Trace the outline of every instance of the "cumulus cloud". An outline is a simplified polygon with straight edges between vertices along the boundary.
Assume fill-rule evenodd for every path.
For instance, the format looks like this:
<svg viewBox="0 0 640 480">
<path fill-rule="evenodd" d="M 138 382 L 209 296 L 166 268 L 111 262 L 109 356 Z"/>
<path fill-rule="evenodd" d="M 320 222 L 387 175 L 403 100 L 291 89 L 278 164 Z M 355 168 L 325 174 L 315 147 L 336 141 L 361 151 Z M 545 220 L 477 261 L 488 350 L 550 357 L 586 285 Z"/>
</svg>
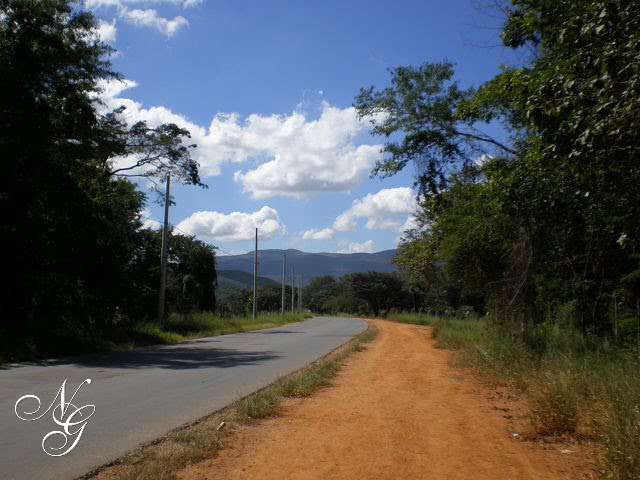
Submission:
<svg viewBox="0 0 640 480">
<path fill-rule="evenodd" d="M 259 210 L 253 213 L 237 212 L 226 214 L 214 211 L 199 211 L 192 214 L 177 225 L 177 229 L 191 235 L 202 237 L 208 237 L 215 240 L 233 242 L 253 239 L 255 234 L 255 228 L 259 228 L 259 237 L 263 239 L 271 239 L 277 235 L 286 233 L 286 229 L 276 210 L 265 205 Z"/>
<path fill-rule="evenodd" d="M 352 207 L 338 216 L 334 222 L 333 229 L 340 231 L 349 231 L 357 228 L 359 220 L 366 219 L 365 227 L 370 230 L 379 229 L 393 229 L 399 231 L 403 231 L 415 225 L 413 215 L 417 208 L 417 203 L 411 189 L 403 187 L 388 189 L 383 189 L 376 193 L 366 195 L 361 199 L 354 201 Z"/>
<path fill-rule="evenodd" d="M 330 228 L 326 228 L 324 229 L 311 229 L 304 232 L 302 238 L 305 240 L 319 240 L 332 239 L 334 231 Z"/>
<path fill-rule="evenodd" d="M 142 224 L 142 228 L 147 229 L 157 229 L 162 226 L 162 222 L 159 221 L 152 218 L 152 212 L 148 209 L 144 209 L 139 212 L 140 220 Z"/>
<path fill-rule="evenodd" d="M 186 118 L 163 107 L 153 107 L 145 108 L 139 103 L 121 96 L 124 90 L 137 86 L 133 81 L 117 82 L 112 81 L 104 84 L 101 98 L 107 107 L 111 109 L 123 104 L 126 108 L 125 114 L 130 122 L 145 120 L 151 126 L 171 122 L 189 130 L 192 135 L 192 141 L 198 146 L 193 155 L 199 163 L 202 176 L 206 177 L 220 174 L 222 165 L 228 162 L 240 164 L 252 160 L 258 165 L 254 168 L 236 171 L 234 178 L 243 185 L 243 190 L 256 198 L 265 198 L 279 195 L 297 198 L 306 198 L 324 192 L 347 192 L 358 184 L 370 171 L 375 162 L 381 158 L 381 145 L 356 145 L 356 136 L 367 129 L 367 123 L 357 119 L 355 110 L 351 107 L 341 109 L 324 102 L 318 119 L 310 119 L 300 110 L 287 115 L 264 115 L 252 114 L 243 119 L 238 113 L 220 113 L 215 115 L 207 128 L 195 124 Z"/>
<path fill-rule="evenodd" d="M 127 22 L 137 26 L 142 26 L 154 28 L 166 36 L 171 37 L 178 31 L 189 24 L 186 18 L 182 16 L 177 16 L 172 19 L 168 19 L 163 17 L 158 14 L 157 10 L 153 9 L 131 9 L 124 7 L 119 10 L 119 16 Z"/>
<path fill-rule="evenodd" d="M 111 22 L 107 22 L 99 19 L 96 31 L 98 36 L 102 42 L 109 43 L 114 43 L 116 39 L 117 32 L 116 21 L 114 18 Z"/>
<path fill-rule="evenodd" d="M 269 158 L 253 169 L 235 172 L 234 179 L 242 183 L 244 191 L 249 193 L 255 198 L 264 198 L 280 195 L 298 198 L 306 198 L 322 192 L 348 192 L 364 178 L 381 155 L 381 145 L 354 145 L 354 138 L 367 127 L 365 122 L 358 121 L 354 107 L 340 109 L 323 101 L 320 117 L 315 120 L 307 119 L 304 113 L 298 111 L 286 116 L 273 115 L 266 117 L 250 115 L 242 126 L 234 119 L 218 127 L 236 135 L 234 144 L 240 147 L 240 156 L 245 158 L 261 154 Z M 253 155 L 250 150 L 260 148 Z"/>
<path fill-rule="evenodd" d="M 348 243 L 346 247 L 337 251 L 337 253 L 373 253 L 374 251 L 375 245 L 373 240 L 368 240 L 362 243 L 353 242 Z"/>
</svg>

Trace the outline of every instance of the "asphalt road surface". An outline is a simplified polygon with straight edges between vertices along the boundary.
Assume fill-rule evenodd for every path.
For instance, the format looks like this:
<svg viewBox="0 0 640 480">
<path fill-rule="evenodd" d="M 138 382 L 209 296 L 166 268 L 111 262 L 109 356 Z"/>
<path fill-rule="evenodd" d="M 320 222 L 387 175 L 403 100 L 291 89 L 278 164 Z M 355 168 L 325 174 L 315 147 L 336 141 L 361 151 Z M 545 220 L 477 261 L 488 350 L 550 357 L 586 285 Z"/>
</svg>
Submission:
<svg viewBox="0 0 640 480">
<path fill-rule="evenodd" d="M 280 376 L 296 370 L 336 348 L 366 328 L 365 322 L 354 319 L 317 317 L 306 321 L 266 330 L 199 339 L 175 344 L 143 348 L 125 352 L 107 353 L 28 364 L 0 367 L 0 479 L 56 480 L 73 479 L 117 458 L 139 445 L 159 437 L 170 430 L 226 406 L 234 400 L 270 383 Z M 49 432 L 64 430 L 64 426 L 58 425 L 53 421 L 53 413 L 64 421 L 82 421 L 92 410 L 91 406 L 73 416 L 74 407 L 70 407 L 60 416 L 60 396 L 56 397 L 66 378 L 65 399 L 78 409 L 86 405 L 95 405 L 95 413 L 85 421 L 68 427 L 71 434 L 84 426 L 79 442 L 66 455 L 48 456 L 43 449 L 43 439 Z M 74 443 L 78 436 L 69 435 L 65 447 L 63 435 L 54 433 L 44 444 L 50 453 L 62 453 Z M 26 418 L 38 417 L 54 404 L 52 408 L 38 420 L 22 421 L 16 414 L 16 401 L 26 395 L 37 395 L 42 405 L 38 411 L 37 399 L 27 398 L 18 405 L 17 412 Z M 91 379 L 91 384 L 80 385 L 85 379 Z"/>
</svg>

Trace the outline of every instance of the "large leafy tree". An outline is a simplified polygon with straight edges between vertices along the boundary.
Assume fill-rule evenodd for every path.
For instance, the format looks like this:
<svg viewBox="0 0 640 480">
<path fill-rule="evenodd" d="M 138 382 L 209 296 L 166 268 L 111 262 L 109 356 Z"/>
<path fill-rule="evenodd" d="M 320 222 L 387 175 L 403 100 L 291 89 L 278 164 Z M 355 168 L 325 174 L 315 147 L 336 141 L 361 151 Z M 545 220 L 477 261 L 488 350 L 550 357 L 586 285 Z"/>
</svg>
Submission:
<svg viewBox="0 0 640 480">
<path fill-rule="evenodd" d="M 636 288 L 640 206 L 640 180 L 638 132 L 640 63 L 637 54 L 640 43 L 640 2 L 592 1 L 513 0 L 505 5 L 506 17 L 502 37 L 507 47 L 528 47 L 532 54 L 526 65 L 505 70 L 476 90 L 463 90 L 454 82 L 452 69 L 449 63 L 427 64 L 420 67 L 402 67 L 391 71 L 391 86 L 383 90 L 363 89 L 354 102 L 360 116 L 373 115 L 373 132 L 393 138 L 385 147 L 387 155 L 374 172 L 393 174 L 411 161 L 417 166 L 417 184 L 421 187 L 425 222 L 419 233 L 408 236 L 401 250 L 427 251 L 435 245 L 438 250 L 427 257 L 443 260 L 449 279 L 464 285 L 483 283 L 501 286 L 499 307 L 526 330 L 527 323 L 558 318 L 558 311 L 572 311 L 571 322 L 586 332 L 608 335 L 611 304 L 623 297 L 629 310 L 637 310 Z M 508 146 L 477 131 L 479 123 L 502 119 L 511 135 Z M 495 160 L 486 162 L 477 178 L 460 183 L 460 177 L 478 151 L 486 150 Z M 411 267 L 411 258 L 405 254 L 405 262 Z"/>
<path fill-rule="evenodd" d="M 197 165 L 190 157 L 187 132 L 171 124 L 151 129 L 142 123 L 127 127 L 118 111 L 104 114 L 97 100 L 100 82 L 119 79 L 109 63 L 110 48 L 99 41 L 94 17 L 79 6 L 66 0 L 0 0 L 0 202 L 2 250 L 10 261 L 6 262 L 4 272 L 10 287 L 5 289 L 0 337 L 13 347 L 25 340 L 38 345 L 53 343 L 56 338 L 95 334 L 108 328 L 124 293 L 133 287 L 127 276 L 129 264 L 138 241 L 138 215 L 145 197 L 114 168 L 114 158 L 125 157 L 145 161 L 151 175 L 178 174 L 185 182 L 199 184 Z"/>
<path fill-rule="evenodd" d="M 372 133 L 390 138 L 384 147 L 385 157 L 375 167 L 373 173 L 385 176 L 396 174 L 411 162 L 417 167 L 418 176 L 416 182 L 423 194 L 434 195 L 446 188 L 450 174 L 472 163 L 475 158 L 490 152 L 511 155 L 515 153 L 514 149 L 478 129 L 478 121 L 483 117 L 471 109 L 461 109 L 460 105 L 471 99 L 474 93 L 473 89 L 462 89 L 453 79 L 453 65 L 448 62 L 437 63 L 427 63 L 418 67 L 398 67 L 390 71 L 392 85 L 379 91 L 372 87 L 361 89 L 355 100 L 354 105 L 359 117 L 369 119 L 372 124 Z M 394 140 L 399 133 L 401 140 Z"/>
<path fill-rule="evenodd" d="M 345 275 L 342 280 L 347 285 L 354 296 L 359 299 L 367 303 L 369 310 L 374 316 L 378 316 L 382 311 L 387 311 L 392 308 L 396 308 L 400 309 L 408 307 L 409 303 L 409 298 L 401 278 L 395 274 L 391 273 L 370 271 L 349 274 Z"/>
</svg>

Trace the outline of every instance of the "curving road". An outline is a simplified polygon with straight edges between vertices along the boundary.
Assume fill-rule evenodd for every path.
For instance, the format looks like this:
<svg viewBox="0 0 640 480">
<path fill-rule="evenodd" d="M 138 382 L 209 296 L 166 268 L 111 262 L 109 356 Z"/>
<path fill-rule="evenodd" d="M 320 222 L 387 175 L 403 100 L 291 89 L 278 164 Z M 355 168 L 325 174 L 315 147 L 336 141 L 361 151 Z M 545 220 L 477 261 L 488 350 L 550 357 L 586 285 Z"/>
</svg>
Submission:
<svg viewBox="0 0 640 480">
<path fill-rule="evenodd" d="M 357 319 L 318 317 L 277 328 L 201 339 L 169 345 L 155 346 L 124 352 L 98 354 L 30 364 L 19 364 L 0 369 L 0 478 L 20 480 L 72 479 L 117 458 L 138 445 L 155 439 L 172 429 L 214 411 L 335 349 L 366 328 L 366 323 Z M 67 401 L 82 382 L 89 377 L 92 383 L 82 386 L 73 401 L 74 406 L 95 405 L 95 413 L 87 421 L 82 437 L 74 449 L 64 456 L 54 457 L 46 455 L 41 445 L 46 433 L 63 428 L 54 423 L 51 410 L 37 421 L 21 421 L 13 410 L 17 400 L 24 395 L 36 395 L 42 402 L 41 413 L 51 405 L 64 379 L 68 380 L 66 389 Z M 26 399 L 20 406 L 19 413 L 35 410 L 38 405 L 34 399 Z M 47 446 L 58 446 L 62 436 L 52 436 Z"/>
</svg>

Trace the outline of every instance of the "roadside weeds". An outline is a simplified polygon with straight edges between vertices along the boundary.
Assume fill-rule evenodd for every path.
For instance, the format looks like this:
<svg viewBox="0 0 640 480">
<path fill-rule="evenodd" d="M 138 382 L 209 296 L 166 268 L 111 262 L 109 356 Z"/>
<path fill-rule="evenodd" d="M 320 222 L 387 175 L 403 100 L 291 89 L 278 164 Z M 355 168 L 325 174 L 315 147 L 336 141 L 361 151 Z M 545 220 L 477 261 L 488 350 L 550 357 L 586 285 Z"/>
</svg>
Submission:
<svg viewBox="0 0 640 480">
<path fill-rule="evenodd" d="M 274 416 L 282 411 L 281 401 L 287 397 L 308 397 L 319 389 L 328 385 L 339 370 L 344 360 L 352 354 L 363 350 L 365 344 L 373 340 L 378 332 L 374 325 L 369 324 L 368 329 L 337 349 L 303 368 L 279 379 L 262 389 L 236 401 L 232 405 L 190 424 L 172 431 L 160 439 L 138 448 L 129 454 L 82 477 L 81 480 L 169 480 L 175 478 L 177 473 L 190 464 L 196 463 L 215 456 L 219 450 L 223 448 L 228 437 L 240 426 L 257 422 L 261 419 Z"/>
</svg>

